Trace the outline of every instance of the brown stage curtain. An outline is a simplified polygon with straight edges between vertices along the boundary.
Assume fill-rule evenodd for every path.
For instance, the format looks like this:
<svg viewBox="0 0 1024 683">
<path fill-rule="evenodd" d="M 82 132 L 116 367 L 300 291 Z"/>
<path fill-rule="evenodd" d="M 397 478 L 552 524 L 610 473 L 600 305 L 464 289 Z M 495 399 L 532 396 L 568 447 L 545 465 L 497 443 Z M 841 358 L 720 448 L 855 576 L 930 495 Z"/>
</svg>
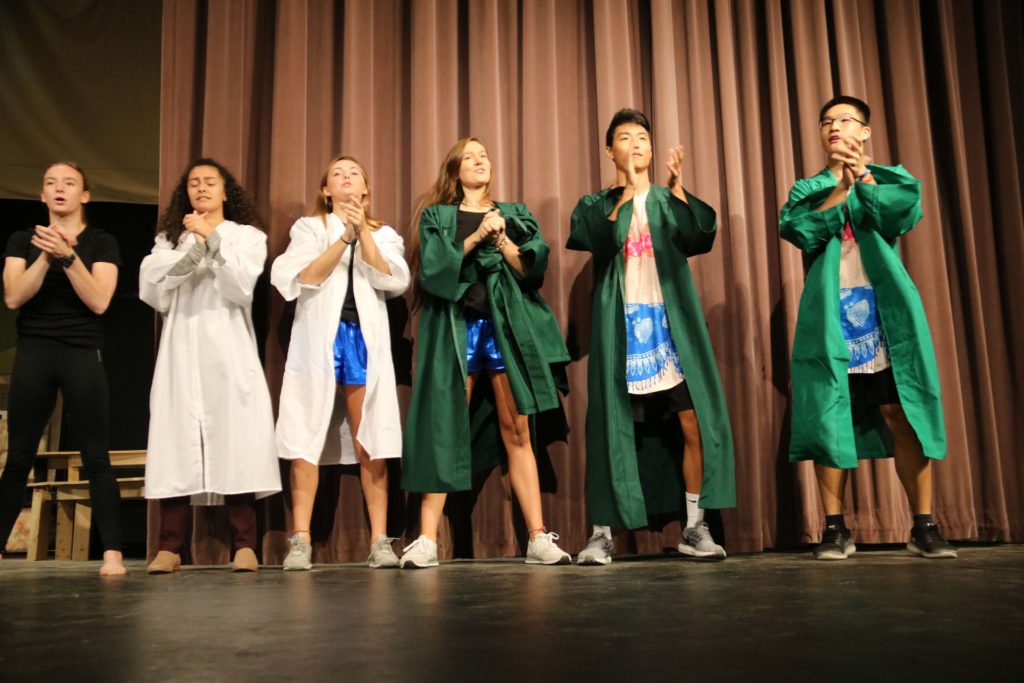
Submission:
<svg viewBox="0 0 1024 683">
<path fill-rule="evenodd" d="M 585 543 L 584 433 L 591 269 L 586 256 L 565 250 L 569 215 L 578 197 L 610 182 L 614 170 L 603 154 L 603 132 L 613 111 L 628 105 L 648 111 L 654 126 L 656 177 L 664 183 L 664 151 L 677 143 L 686 148 L 684 182 L 719 210 L 720 234 L 713 252 L 692 263 L 725 385 L 735 433 L 738 507 L 715 518 L 730 552 L 752 551 L 809 542 L 820 532 L 822 517 L 811 467 L 787 462 L 789 356 L 804 271 L 799 251 L 778 239 L 777 216 L 793 180 L 814 174 L 824 165 L 816 124 L 819 105 L 837 92 L 864 97 L 875 110 L 870 154 L 880 163 L 901 163 L 924 182 L 924 220 L 901 243 L 904 259 L 921 292 L 938 353 L 949 439 L 949 458 L 935 468 L 937 518 L 951 539 L 1024 540 L 1024 474 L 1020 454 L 1024 339 L 1022 151 L 1022 9 L 1014 0 L 971 3 L 959 0 L 690 0 L 684 1 L 342 0 L 164 0 L 160 198 L 166 201 L 187 160 L 202 152 L 234 168 L 271 220 L 271 257 L 286 247 L 289 227 L 310 202 L 326 161 L 342 151 L 366 164 L 374 191 L 374 211 L 407 235 L 412 214 L 453 140 L 468 133 L 483 137 L 494 161 L 495 197 L 527 202 L 553 248 L 544 293 L 578 358 L 569 368 L 572 393 L 564 401 L 569 440 L 548 444 L 540 454 L 546 521 L 573 552 Z M 495 557 L 523 553 L 524 534 L 506 480 L 493 471 L 472 495 L 454 496 L 440 544 L 443 556 Z M 370 541 L 355 471 L 326 468 L 314 531 L 319 562 L 362 560 Z M 862 464 L 849 491 L 848 516 L 862 542 L 905 541 L 910 521 L 905 497 L 889 460 Z M 279 390 L 289 314 L 278 294 L 270 292 L 265 371 L 273 394 Z M 198 562 L 223 561 L 228 554 L 223 520 L 205 513 L 198 521 L 192 550 Z M 675 523 L 616 537 L 620 551 L 658 552 L 677 543 L 680 525 Z M 281 561 L 288 525 L 281 496 L 268 505 L 264 560 Z M 417 500 L 406 505 L 395 489 L 392 527 L 409 539 L 415 532 Z M 557 436 L 559 419 L 546 419 L 543 436 Z"/>
</svg>

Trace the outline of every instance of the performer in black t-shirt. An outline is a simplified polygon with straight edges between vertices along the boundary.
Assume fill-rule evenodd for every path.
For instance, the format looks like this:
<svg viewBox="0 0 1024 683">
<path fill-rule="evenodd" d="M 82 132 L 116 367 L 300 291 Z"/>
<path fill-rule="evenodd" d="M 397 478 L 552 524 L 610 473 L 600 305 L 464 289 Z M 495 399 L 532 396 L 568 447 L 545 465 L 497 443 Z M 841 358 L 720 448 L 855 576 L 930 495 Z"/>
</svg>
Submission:
<svg viewBox="0 0 1024 683">
<path fill-rule="evenodd" d="M 108 453 L 108 389 L 101 351 L 103 341 L 99 318 L 107 309 L 115 290 L 120 262 L 118 244 L 111 234 L 86 224 L 83 206 L 90 198 L 85 174 L 75 163 L 59 162 L 46 168 L 41 196 L 49 211 L 49 224 L 13 234 L 8 241 L 3 268 L 4 300 L 9 309 L 20 309 L 17 321 L 17 350 L 10 388 L 8 460 L 0 478 L 0 540 L 5 543 L 22 506 L 28 473 L 33 465 L 40 437 L 54 409 L 57 388 L 62 391 L 79 444 L 89 484 L 92 506 L 104 549 L 102 575 L 124 574 L 119 523 L 120 494 Z"/>
</svg>

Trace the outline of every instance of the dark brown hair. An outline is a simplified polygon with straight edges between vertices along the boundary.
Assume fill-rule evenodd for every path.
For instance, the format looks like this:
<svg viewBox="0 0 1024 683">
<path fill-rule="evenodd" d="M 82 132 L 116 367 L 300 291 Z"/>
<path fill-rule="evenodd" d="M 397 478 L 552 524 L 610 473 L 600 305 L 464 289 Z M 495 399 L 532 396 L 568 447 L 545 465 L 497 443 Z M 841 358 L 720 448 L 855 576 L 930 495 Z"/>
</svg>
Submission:
<svg viewBox="0 0 1024 683">
<path fill-rule="evenodd" d="M 481 139 L 472 136 L 459 139 L 448 152 L 439 169 L 438 176 L 434 184 L 418 206 L 413 218 L 409 235 L 409 264 L 411 275 L 414 302 L 419 301 L 418 277 L 421 264 L 420 251 L 419 221 L 425 208 L 439 204 L 455 204 L 464 200 L 464 192 L 460 179 L 460 170 L 466 145 L 470 142 L 476 142 L 486 148 Z M 485 200 L 490 200 L 490 181 L 484 191 Z"/>
</svg>

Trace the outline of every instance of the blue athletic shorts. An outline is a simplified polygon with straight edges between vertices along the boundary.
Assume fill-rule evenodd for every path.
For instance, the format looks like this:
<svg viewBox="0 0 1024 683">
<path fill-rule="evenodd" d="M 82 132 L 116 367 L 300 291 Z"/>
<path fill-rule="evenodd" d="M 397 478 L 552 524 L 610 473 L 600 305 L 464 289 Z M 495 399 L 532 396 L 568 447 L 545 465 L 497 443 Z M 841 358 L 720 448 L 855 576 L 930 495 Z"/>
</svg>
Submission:
<svg viewBox="0 0 1024 683">
<path fill-rule="evenodd" d="M 362 333 L 358 323 L 344 320 L 340 320 L 333 347 L 335 375 L 338 384 L 349 385 L 365 385 L 367 374 L 367 351 Z"/>
<path fill-rule="evenodd" d="M 505 367 L 502 356 L 497 346 L 492 319 L 467 309 L 466 322 L 467 346 L 467 372 L 473 374 L 483 369 L 491 371 L 503 371 Z"/>
</svg>

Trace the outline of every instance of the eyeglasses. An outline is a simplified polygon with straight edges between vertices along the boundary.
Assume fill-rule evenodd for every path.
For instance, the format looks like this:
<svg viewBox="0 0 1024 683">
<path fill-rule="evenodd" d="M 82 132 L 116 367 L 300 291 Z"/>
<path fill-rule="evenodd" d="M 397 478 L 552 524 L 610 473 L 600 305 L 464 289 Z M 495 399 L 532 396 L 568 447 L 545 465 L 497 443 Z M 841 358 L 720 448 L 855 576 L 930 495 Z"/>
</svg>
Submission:
<svg viewBox="0 0 1024 683">
<path fill-rule="evenodd" d="M 859 123 L 862 125 L 867 125 L 866 122 L 849 115 L 842 115 L 835 118 L 824 118 L 819 121 L 819 129 L 823 130 L 832 127 L 833 123 L 838 122 L 843 128 L 852 121 Z"/>
</svg>

